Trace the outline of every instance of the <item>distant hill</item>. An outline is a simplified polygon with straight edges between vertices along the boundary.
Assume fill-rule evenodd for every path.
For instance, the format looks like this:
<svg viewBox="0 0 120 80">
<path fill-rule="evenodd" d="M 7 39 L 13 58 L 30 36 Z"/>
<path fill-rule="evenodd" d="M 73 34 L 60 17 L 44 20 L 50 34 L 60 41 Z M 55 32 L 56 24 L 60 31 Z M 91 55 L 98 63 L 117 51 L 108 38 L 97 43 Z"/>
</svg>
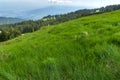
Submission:
<svg viewBox="0 0 120 80">
<path fill-rule="evenodd" d="M 25 20 L 17 18 L 5 17 L 0 17 L 0 24 L 11 24 L 21 22 Z"/>
<path fill-rule="evenodd" d="M 63 14 L 74 11 L 81 9 L 83 9 L 83 7 L 68 6 L 67 6 L 53 5 L 55 6 L 50 6 L 37 9 L 25 11 L 18 11 L 20 10 L 16 11 L 8 11 L 2 10 L 4 11 L 0 10 L 0 16 L 9 17 L 14 17 L 24 19 L 30 20 L 29 19 L 33 20 L 37 20 L 43 18 L 45 16 L 50 15 Z"/>
<path fill-rule="evenodd" d="M 45 16 L 50 15 L 63 14 L 70 12 L 76 11 L 76 10 L 80 9 L 80 7 L 70 6 L 59 6 L 61 5 L 57 6 L 58 5 L 54 6 L 50 6 L 43 8 L 29 11 L 25 13 L 26 15 L 27 16 L 23 16 L 27 19 L 40 19 Z M 82 7 L 81 6 L 81 8 L 82 8 Z M 29 16 L 28 17 L 28 15 L 29 15 Z"/>
</svg>

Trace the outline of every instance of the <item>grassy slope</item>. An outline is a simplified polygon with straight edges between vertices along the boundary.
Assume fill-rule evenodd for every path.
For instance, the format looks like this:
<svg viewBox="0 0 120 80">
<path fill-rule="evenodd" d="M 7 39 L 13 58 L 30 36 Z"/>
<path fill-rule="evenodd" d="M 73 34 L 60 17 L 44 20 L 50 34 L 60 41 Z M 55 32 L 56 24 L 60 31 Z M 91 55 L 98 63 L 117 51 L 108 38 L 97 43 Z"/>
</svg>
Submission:
<svg viewBox="0 0 120 80">
<path fill-rule="evenodd" d="M 2 43 L 0 43 L 0 80 L 119 80 L 120 78 L 120 49 L 119 51 L 120 45 L 120 11 L 117 11 L 113 12 L 104 14 L 91 16 L 82 18 L 57 25 L 48 27 L 44 27 L 40 30 L 34 33 L 32 33 L 26 34 L 15 39 Z"/>
</svg>

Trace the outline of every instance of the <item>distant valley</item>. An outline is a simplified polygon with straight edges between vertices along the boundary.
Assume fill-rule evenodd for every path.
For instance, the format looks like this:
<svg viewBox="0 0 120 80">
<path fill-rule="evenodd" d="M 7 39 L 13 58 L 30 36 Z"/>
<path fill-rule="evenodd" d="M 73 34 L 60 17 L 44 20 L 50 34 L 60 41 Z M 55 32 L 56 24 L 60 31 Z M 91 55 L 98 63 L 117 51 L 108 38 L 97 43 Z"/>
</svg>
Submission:
<svg viewBox="0 0 120 80">
<path fill-rule="evenodd" d="M 12 24 L 24 21 L 24 19 L 17 18 L 7 17 L 0 17 L 0 25 L 5 24 Z"/>
</svg>

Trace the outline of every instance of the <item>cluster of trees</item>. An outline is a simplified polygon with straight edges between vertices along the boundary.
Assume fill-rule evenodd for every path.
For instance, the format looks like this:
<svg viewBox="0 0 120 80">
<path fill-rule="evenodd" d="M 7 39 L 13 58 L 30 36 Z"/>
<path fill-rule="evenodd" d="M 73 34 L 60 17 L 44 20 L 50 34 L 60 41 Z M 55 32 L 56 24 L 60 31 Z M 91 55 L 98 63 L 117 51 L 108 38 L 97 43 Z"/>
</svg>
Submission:
<svg viewBox="0 0 120 80">
<path fill-rule="evenodd" d="M 0 41 L 3 41 L 14 38 L 20 35 L 21 33 L 18 29 L 14 28 L 10 28 L 9 30 L 3 30 L 5 29 L 1 30 L 0 31 Z"/>
<path fill-rule="evenodd" d="M 57 24 L 71 20 L 86 16 L 90 15 L 99 14 L 112 11 L 117 10 L 119 10 L 120 9 L 120 5 L 112 5 L 108 6 L 95 9 L 86 9 L 80 10 L 66 14 L 58 15 L 49 15 L 45 17 L 44 16 L 41 20 L 35 21 L 31 20 L 22 22 L 20 23 L 12 24 L 4 25 L 0 25 L 0 41 L 4 41 L 10 39 L 11 39 L 25 33 L 32 32 L 33 32 L 39 29 L 43 26 L 47 26 Z"/>
</svg>

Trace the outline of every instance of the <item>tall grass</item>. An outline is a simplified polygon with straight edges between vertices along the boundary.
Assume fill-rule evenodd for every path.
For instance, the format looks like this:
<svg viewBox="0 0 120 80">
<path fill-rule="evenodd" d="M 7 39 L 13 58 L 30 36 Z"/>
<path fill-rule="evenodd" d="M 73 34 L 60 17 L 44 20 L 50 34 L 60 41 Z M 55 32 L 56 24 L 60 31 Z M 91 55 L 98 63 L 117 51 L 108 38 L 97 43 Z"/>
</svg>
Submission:
<svg viewBox="0 0 120 80">
<path fill-rule="evenodd" d="M 48 27 L 44 27 L 40 30 L 34 33 L 31 33 L 24 35 L 12 40 L 6 42 L 0 43 L 0 80 L 119 80 L 120 78 L 120 49 L 119 51 L 120 45 L 120 27 L 119 22 L 120 20 L 118 16 L 120 16 L 120 11 L 115 11 L 115 12 L 103 14 L 101 15 L 96 15 L 82 18 L 64 23 L 57 25 Z"/>
</svg>

